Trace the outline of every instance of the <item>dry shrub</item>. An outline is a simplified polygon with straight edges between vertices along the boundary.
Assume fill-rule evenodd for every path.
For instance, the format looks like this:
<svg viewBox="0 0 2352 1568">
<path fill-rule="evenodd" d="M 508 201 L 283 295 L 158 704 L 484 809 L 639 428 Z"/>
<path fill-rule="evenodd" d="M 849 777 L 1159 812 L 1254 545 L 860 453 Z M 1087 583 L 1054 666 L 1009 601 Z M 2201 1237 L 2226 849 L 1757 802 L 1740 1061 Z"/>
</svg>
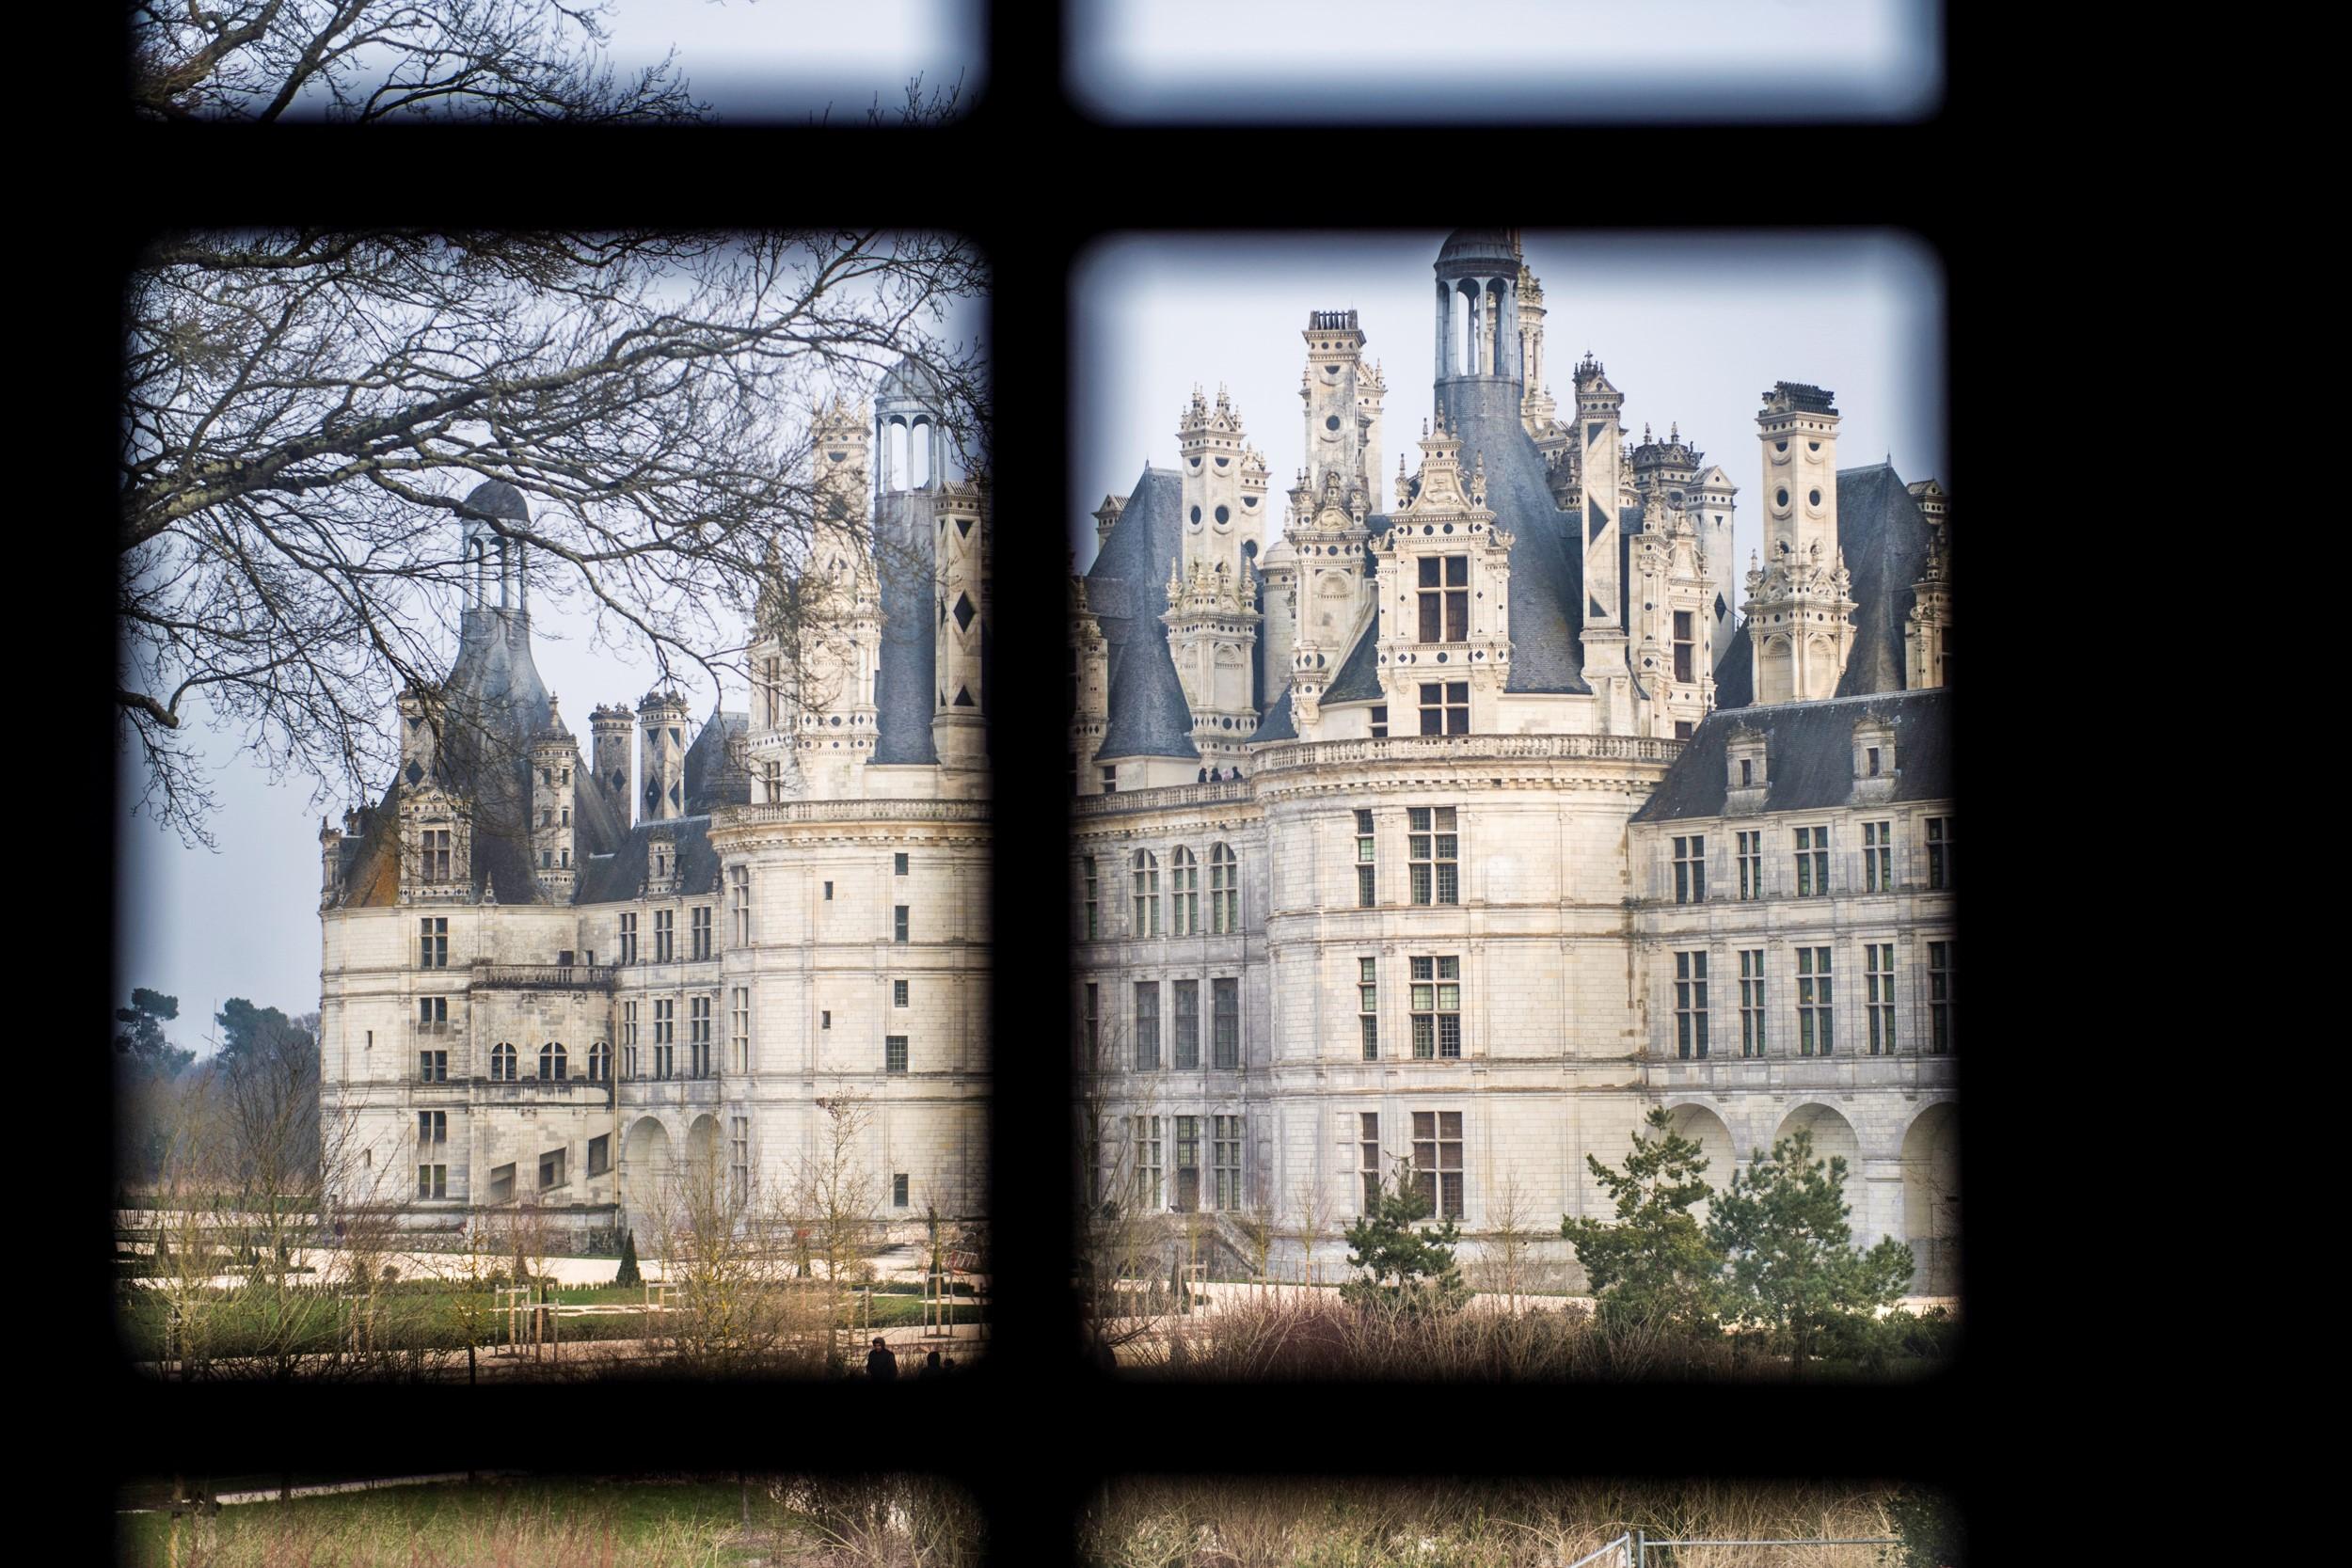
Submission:
<svg viewBox="0 0 2352 1568">
<path fill-rule="evenodd" d="M 1081 1554 L 1090 1568 L 1559 1568 L 1637 1527 L 1656 1537 L 1714 1539 L 1861 1538 L 1892 1534 L 1884 1506 L 1887 1491 L 1809 1483 L 1553 1481 L 1438 1482 L 1412 1481 L 1296 1482 L 1251 1478 L 1146 1479 L 1113 1483 L 1085 1521 Z M 1760 1548 L 1683 1547 L 1673 1553 L 1674 1568 L 1878 1568 L 1883 1547 L 1819 1545 Z"/>
<path fill-rule="evenodd" d="M 1661 1331 L 1600 1333 L 1582 1307 L 1518 1313 L 1475 1307 L 1451 1315 L 1349 1306 L 1325 1293 L 1308 1299 L 1296 1295 L 1240 1301 L 1123 1347 L 1122 1367 L 1150 1374 L 1215 1379 L 1359 1379 L 1493 1381 L 1724 1376 L 1740 1371 L 1740 1347 L 1729 1336 L 1699 1340 Z"/>
</svg>

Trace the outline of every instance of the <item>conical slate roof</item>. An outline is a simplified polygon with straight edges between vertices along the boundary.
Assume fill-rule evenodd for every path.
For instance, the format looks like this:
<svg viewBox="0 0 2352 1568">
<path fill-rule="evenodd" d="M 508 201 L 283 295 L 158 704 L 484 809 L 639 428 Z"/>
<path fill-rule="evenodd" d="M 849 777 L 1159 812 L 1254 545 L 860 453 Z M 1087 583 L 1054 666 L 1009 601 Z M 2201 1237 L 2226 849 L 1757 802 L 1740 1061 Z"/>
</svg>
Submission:
<svg viewBox="0 0 2352 1568">
<path fill-rule="evenodd" d="M 1200 754 L 1191 738 L 1191 717 L 1167 641 L 1166 589 L 1182 546 L 1182 476 L 1147 467 L 1088 574 L 1088 600 L 1109 645 L 1108 693 L 1109 723 L 1098 756 L 1108 759 L 1149 756 L 1197 759 Z"/>
</svg>

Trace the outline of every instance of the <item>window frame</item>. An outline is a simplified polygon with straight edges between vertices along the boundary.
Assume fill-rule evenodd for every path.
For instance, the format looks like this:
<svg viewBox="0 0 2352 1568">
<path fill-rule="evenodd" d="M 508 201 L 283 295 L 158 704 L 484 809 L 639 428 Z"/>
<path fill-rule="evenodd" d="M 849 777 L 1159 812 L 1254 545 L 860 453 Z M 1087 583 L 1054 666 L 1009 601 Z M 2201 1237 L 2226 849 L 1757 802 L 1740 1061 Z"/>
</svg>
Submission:
<svg viewBox="0 0 2352 1568">
<path fill-rule="evenodd" d="M 1799 1054 L 1805 1057 L 1833 1055 L 1835 1049 L 1833 946 L 1808 943 L 1797 946 L 1797 1006 L 1799 1024 Z"/>
<path fill-rule="evenodd" d="M 1708 1055 L 1708 950 L 1676 950 L 1673 997 L 1677 1060 L 1705 1060 Z"/>
<path fill-rule="evenodd" d="M 1461 1024 L 1463 982 L 1459 954 L 1408 955 L 1408 1008 L 1411 1018 L 1411 1060 L 1461 1060 L 1466 1054 Z M 1451 990 L 1453 1006 L 1444 1006 Z M 1449 1032 L 1453 1050 L 1447 1050 Z"/>
</svg>

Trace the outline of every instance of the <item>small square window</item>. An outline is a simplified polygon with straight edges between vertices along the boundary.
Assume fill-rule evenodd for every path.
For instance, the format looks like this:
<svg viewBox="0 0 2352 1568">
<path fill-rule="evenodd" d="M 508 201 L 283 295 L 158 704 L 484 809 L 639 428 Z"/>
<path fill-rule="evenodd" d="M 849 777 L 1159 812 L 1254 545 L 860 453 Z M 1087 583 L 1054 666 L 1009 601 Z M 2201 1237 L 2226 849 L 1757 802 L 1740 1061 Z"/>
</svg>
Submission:
<svg viewBox="0 0 2352 1568">
<path fill-rule="evenodd" d="M 909 854 L 901 852 L 894 855 L 894 875 L 903 877 L 909 875 Z"/>
<path fill-rule="evenodd" d="M 834 901 L 834 884 L 830 879 L 823 883 L 822 896 L 824 901 Z"/>
<path fill-rule="evenodd" d="M 910 982 L 904 979 L 899 979 L 893 982 L 893 1004 L 895 1007 L 903 1008 L 909 1006 Z"/>
<path fill-rule="evenodd" d="M 820 1030 L 829 1030 L 831 1018 L 830 1010 L 821 1010 L 820 1015 Z"/>
<path fill-rule="evenodd" d="M 910 1201 L 910 1177 L 904 1173 L 899 1173 L 893 1176 L 893 1206 L 898 1208 L 908 1208 Z"/>
</svg>

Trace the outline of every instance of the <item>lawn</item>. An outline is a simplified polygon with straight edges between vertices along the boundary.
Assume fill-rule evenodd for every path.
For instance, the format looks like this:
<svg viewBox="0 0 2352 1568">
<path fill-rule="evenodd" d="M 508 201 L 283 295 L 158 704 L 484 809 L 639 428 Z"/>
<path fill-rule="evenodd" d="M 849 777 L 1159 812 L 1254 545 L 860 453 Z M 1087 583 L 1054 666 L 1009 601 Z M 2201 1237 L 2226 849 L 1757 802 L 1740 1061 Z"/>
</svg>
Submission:
<svg viewBox="0 0 2352 1568">
<path fill-rule="evenodd" d="M 585 1479 L 430 1485 L 228 1506 L 201 1526 L 182 1520 L 181 1568 L 273 1568 L 299 1563 L 308 1568 L 403 1568 L 493 1562 L 525 1568 L 629 1563 L 650 1568 L 729 1568 L 769 1560 L 779 1540 L 809 1542 L 805 1521 L 775 1501 L 755 1482 L 750 1492 L 752 1533 L 742 1529 L 742 1494 L 736 1484 L 709 1481 L 628 1484 Z M 120 1561 L 128 1568 L 165 1568 L 173 1521 L 165 1513 L 120 1514 Z"/>
</svg>

